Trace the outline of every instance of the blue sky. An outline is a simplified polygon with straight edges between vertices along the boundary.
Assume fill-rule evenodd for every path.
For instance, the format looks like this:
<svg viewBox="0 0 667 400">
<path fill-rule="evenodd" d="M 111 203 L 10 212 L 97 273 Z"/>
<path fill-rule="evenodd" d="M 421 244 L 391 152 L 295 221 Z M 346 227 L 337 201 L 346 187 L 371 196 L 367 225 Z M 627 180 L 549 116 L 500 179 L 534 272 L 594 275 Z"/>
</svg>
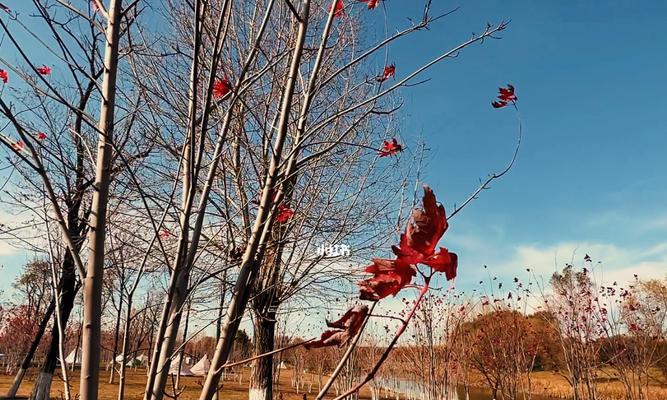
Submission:
<svg viewBox="0 0 667 400">
<path fill-rule="evenodd" d="M 406 119 L 401 132 L 407 139 L 422 133 L 431 148 L 425 181 L 431 185 L 448 208 L 464 199 L 482 177 L 505 164 L 515 143 L 516 119 L 511 109 L 494 110 L 490 105 L 498 86 L 512 83 L 516 88 L 525 129 L 524 143 L 514 170 L 454 219 L 444 243 L 461 254 L 460 285 L 479 280 L 482 263 L 500 275 L 512 275 L 528 264 L 546 273 L 570 259 L 576 248 L 575 262 L 589 252 L 594 259 L 604 261 L 606 276 L 620 276 L 635 268 L 646 276 L 665 276 L 667 232 L 667 124 L 664 117 L 667 109 L 667 43 L 664 39 L 664 19 L 667 14 L 667 2 L 578 1 L 490 1 L 434 2 L 434 10 L 446 11 L 460 4 L 460 10 L 432 26 L 431 30 L 392 46 L 389 59 L 397 64 L 397 78 L 440 51 L 448 49 L 489 23 L 512 19 L 508 29 L 501 33 L 502 40 L 491 40 L 464 50 L 457 59 L 445 61 L 427 73 L 430 83 L 404 91 Z M 405 26 L 404 15 L 418 16 L 421 2 L 386 1 L 390 26 Z"/>
<path fill-rule="evenodd" d="M 645 276 L 665 276 L 667 261 L 667 158 L 667 125 L 665 118 L 667 107 L 667 42 L 663 37 L 667 3 L 656 1 L 442 1 L 435 0 L 433 12 L 461 9 L 424 31 L 390 46 L 389 60 L 396 63 L 398 78 L 469 37 L 470 33 L 483 31 L 485 24 L 512 19 L 508 29 L 501 33 L 502 40 L 491 40 L 464 50 L 458 58 L 445 61 L 426 73 L 428 84 L 404 90 L 401 135 L 410 146 L 422 134 L 430 148 L 424 181 L 430 184 L 448 208 L 464 199 L 488 173 L 503 166 L 511 154 L 516 136 L 516 117 L 511 109 L 494 110 L 490 105 L 500 86 L 511 82 L 516 87 L 526 134 L 515 169 L 454 219 L 443 243 L 461 256 L 458 285 L 466 287 L 480 279 L 483 263 L 488 265 L 493 274 L 513 276 L 528 265 L 546 274 L 570 259 L 575 249 L 578 264 L 585 253 L 605 262 L 605 276 L 630 278 L 633 270 Z M 419 17 L 422 1 L 390 0 L 385 2 L 390 32 L 407 26 L 406 16 Z M 25 261 L 30 255 L 13 252 L 0 245 L 0 266 Z M 368 12 L 363 18 L 382 26 L 384 10 L 365 11 L 362 4 L 356 4 L 353 12 Z M 12 274 L 5 269 L 0 270 L 0 289 L 6 288 Z"/>
</svg>

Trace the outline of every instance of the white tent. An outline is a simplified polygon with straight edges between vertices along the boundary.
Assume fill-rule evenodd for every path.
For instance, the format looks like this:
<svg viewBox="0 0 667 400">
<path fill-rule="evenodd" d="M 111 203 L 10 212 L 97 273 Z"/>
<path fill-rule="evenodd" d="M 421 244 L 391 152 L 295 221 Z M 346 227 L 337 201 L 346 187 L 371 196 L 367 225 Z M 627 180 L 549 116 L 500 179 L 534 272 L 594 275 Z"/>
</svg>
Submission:
<svg viewBox="0 0 667 400">
<path fill-rule="evenodd" d="M 193 375 L 196 376 L 203 376 L 207 374 L 211 364 L 208 358 L 207 354 L 205 354 L 190 370 Z"/>
<path fill-rule="evenodd" d="M 141 355 L 135 358 L 135 360 L 136 360 L 141 364 L 148 362 L 148 356 L 144 355 L 146 354 L 141 354 Z"/>
<path fill-rule="evenodd" d="M 65 361 L 67 365 L 79 365 L 81 364 L 82 356 L 80 348 L 79 350 L 75 349 L 66 356 Z M 75 360 L 75 356 L 76 354 L 76 358 Z"/>
<path fill-rule="evenodd" d="M 172 360 L 169 372 L 169 375 L 179 375 L 179 371 L 178 371 L 181 358 L 177 358 L 179 359 Z M 180 376 L 193 376 L 193 374 L 189 368 L 183 363 L 180 370 Z"/>
</svg>

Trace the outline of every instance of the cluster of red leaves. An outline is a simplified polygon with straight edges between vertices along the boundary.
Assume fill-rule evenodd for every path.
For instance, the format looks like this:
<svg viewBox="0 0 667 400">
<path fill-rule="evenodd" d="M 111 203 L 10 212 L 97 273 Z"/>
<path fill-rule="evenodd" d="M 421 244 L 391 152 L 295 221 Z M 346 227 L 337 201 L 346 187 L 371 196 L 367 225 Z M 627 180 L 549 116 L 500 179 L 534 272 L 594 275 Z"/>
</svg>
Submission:
<svg viewBox="0 0 667 400">
<path fill-rule="evenodd" d="M 380 1 L 381 0 L 357 0 L 362 3 L 366 3 L 369 10 L 371 9 L 375 9 L 378 5 Z"/>
<path fill-rule="evenodd" d="M 51 74 L 52 70 L 51 68 L 45 65 L 36 68 L 36 71 L 41 75 L 42 75 L 46 76 Z M 7 71 L 3 69 L 0 68 L 0 80 L 4 83 L 2 84 L 7 84 L 9 76 Z M 0 8 L 1 8 L 6 11 L 9 12 L 9 8 L 5 9 L 6 7 L 0 3 Z"/>
<path fill-rule="evenodd" d="M 378 300 L 390 295 L 394 295 L 411 282 L 412 277 L 416 275 L 418 264 L 423 264 L 438 272 L 444 272 L 447 280 L 453 280 L 456 276 L 458 258 L 455 253 L 450 253 L 445 247 L 436 248 L 438 242 L 448 228 L 444 207 L 437 204 L 436 198 L 431 189 L 427 186 L 424 186 L 423 209 L 414 209 L 406 230 L 402 235 L 399 246 L 392 246 L 396 259 L 374 259 L 372 264 L 364 270 L 374 276 L 359 283 L 362 300 Z"/>
<path fill-rule="evenodd" d="M 37 140 L 39 140 L 41 141 L 46 139 L 47 137 L 47 135 L 43 132 L 37 132 L 36 136 Z"/>
<path fill-rule="evenodd" d="M 276 216 L 276 221 L 279 223 L 285 223 L 294 216 L 295 212 L 290 208 L 284 204 L 282 202 L 278 207 L 277 213 Z"/>
<path fill-rule="evenodd" d="M 491 103 L 494 108 L 501 108 L 506 106 L 510 103 L 515 104 L 518 98 L 515 94 L 515 90 L 514 85 L 508 84 L 506 88 L 500 87 L 499 90 L 498 100 Z"/>
<path fill-rule="evenodd" d="M 345 14 L 344 10 L 345 6 L 343 0 L 339 0 L 328 10 L 333 13 L 334 17 L 343 17 Z M 367 8 L 370 10 L 375 9 L 379 4 L 381 0 L 357 0 L 358 2 L 367 4 Z"/>
<path fill-rule="evenodd" d="M 382 148 L 378 151 L 379 157 L 385 157 L 395 155 L 403 150 L 401 143 L 400 145 L 395 137 L 390 140 L 384 140 Z"/>
<path fill-rule="evenodd" d="M 380 83 L 384 82 L 389 79 L 395 75 L 396 69 L 395 64 L 391 64 L 384 67 L 382 74 L 376 77 L 377 82 L 381 82 Z"/>
<path fill-rule="evenodd" d="M 368 313 L 368 307 L 364 305 L 357 305 L 349 310 L 338 320 L 334 322 L 326 322 L 327 326 L 333 329 L 325 331 L 317 341 L 307 342 L 304 346 L 306 349 L 333 346 L 343 346 L 353 337 L 354 337 L 361 327 Z"/>
<path fill-rule="evenodd" d="M 45 65 L 43 65 L 35 69 L 41 75 L 42 75 L 46 76 L 51 74 L 52 70 L 51 68 Z"/>
<path fill-rule="evenodd" d="M 213 86 L 213 96 L 215 99 L 224 97 L 227 94 L 232 91 L 232 85 L 227 76 L 222 79 L 216 79 Z"/>
<path fill-rule="evenodd" d="M 372 277 L 359 282 L 361 300 L 377 301 L 390 295 L 395 295 L 410 283 L 418 271 L 416 265 L 421 264 L 429 266 L 433 271 L 444 272 L 448 281 L 456 277 L 457 261 L 457 255 L 442 247 L 436 251 L 437 244 L 445 232 L 448 226 L 444 207 L 438 204 L 435 195 L 428 186 L 424 186 L 423 208 L 414 209 L 406 230 L 401 236 L 400 246 L 392 246 L 396 259 L 374 259 L 373 264 L 365 268 L 365 272 L 372 273 Z M 358 333 L 368 312 L 368 307 L 361 305 L 358 305 L 347 311 L 340 320 L 333 323 L 327 323 L 328 327 L 337 329 L 325 331 L 318 341 L 306 343 L 306 348 L 321 347 L 337 345 L 342 346 Z"/>
</svg>

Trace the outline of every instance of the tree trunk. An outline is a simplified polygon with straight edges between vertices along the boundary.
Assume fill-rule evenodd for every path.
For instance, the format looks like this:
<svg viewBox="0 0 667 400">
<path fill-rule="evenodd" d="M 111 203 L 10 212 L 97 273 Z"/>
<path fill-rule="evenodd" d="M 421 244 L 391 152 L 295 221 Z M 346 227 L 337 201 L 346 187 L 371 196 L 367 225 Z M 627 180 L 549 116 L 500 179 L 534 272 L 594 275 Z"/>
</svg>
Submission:
<svg viewBox="0 0 667 400">
<path fill-rule="evenodd" d="M 126 314 L 126 319 L 123 336 L 122 351 L 123 361 L 120 366 L 119 373 L 119 381 L 118 400 L 124 400 L 124 395 L 126 375 L 125 372 L 129 347 L 129 338 L 132 316 L 132 293 L 128 294 L 127 302 L 128 302 Z"/>
<path fill-rule="evenodd" d="M 178 389 L 180 388 L 180 379 L 181 371 L 185 355 L 185 343 L 187 339 L 188 328 L 190 315 L 191 303 L 191 298 L 188 303 L 188 307 L 183 331 L 182 338 L 183 345 L 179 352 L 178 361 L 178 367 L 177 374 L 175 382 L 175 388 Z"/>
<path fill-rule="evenodd" d="M 172 359 L 172 355 L 175 345 L 182 315 L 182 310 L 187 294 L 188 279 L 189 275 L 185 269 L 182 269 L 177 278 L 176 286 L 174 294 L 163 335 L 156 340 L 155 346 L 158 346 L 155 351 L 159 350 L 159 357 L 154 368 L 150 368 L 155 373 L 148 399 L 157 400 L 162 400 L 167 382 Z M 163 323 L 165 322 L 163 317 Z"/>
<path fill-rule="evenodd" d="M 123 296 L 124 292 L 123 287 L 123 282 L 124 278 L 121 277 L 120 292 L 119 301 L 115 324 L 114 337 L 114 342 L 112 350 L 111 370 L 109 379 L 109 383 L 112 384 L 114 383 L 115 368 L 117 353 L 119 339 L 120 323 L 122 311 Z M 121 366 L 126 362 L 124 359 L 121 362 Z"/>
<path fill-rule="evenodd" d="M 39 325 L 34 339 L 28 351 L 24 357 L 16 374 L 11 386 L 6 394 L 6 398 L 15 398 L 26 372 L 30 366 L 34 355 L 41 341 L 41 339 L 46 329 L 48 322 L 52 315 L 55 308 L 55 300 L 52 298 Z"/>
<path fill-rule="evenodd" d="M 51 339 L 45 361 L 34 384 L 30 399 L 33 400 L 48 400 L 53 376 L 59 356 L 59 345 L 60 341 L 58 325 L 54 317 L 54 322 L 51 331 Z M 64 333 L 65 331 L 70 314 L 73 308 L 78 288 L 76 284 L 76 274 L 74 261 L 69 250 L 67 250 L 62 265 L 62 275 L 60 283 L 61 304 L 60 307 L 60 319 Z M 78 246 L 80 241 L 75 242 Z"/>
<path fill-rule="evenodd" d="M 225 269 L 223 273 L 220 298 L 219 301 L 219 305 L 218 314 L 216 322 L 216 334 L 215 338 L 216 342 L 220 339 L 221 331 L 221 326 L 223 315 L 223 309 L 225 302 L 227 282 L 227 269 Z M 218 400 L 219 396 L 219 392 L 217 390 L 214 394 L 213 400 Z"/>
<path fill-rule="evenodd" d="M 273 396 L 273 356 L 268 356 L 254 360 L 251 374 L 249 392 L 249 400 L 272 400 Z M 254 355 L 264 354 L 274 350 L 275 343 L 275 327 L 276 323 L 275 314 L 271 312 L 264 315 L 255 314 Z"/>
<path fill-rule="evenodd" d="M 104 76 L 102 84 L 102 102 L 98 127 L 99 131 L 95 181 L 89 224 L 89 252 L 84 289 L 83 310 L 84 308 L 82 343 L 82 360 L 80 386 L 80 400 L 97 400 L 98 396 L 101 336 L 102 298 L 105 247 L 106 219 L 110 178 L 112 167 L 112 148 L 114 120 L 116 82 L 118 64 L 121 6 L 122 0 L 110 0 L 108 10 L 108 18 L 106 30 L 106 44 L 104 60 Z"/>
<path fill-rule="evenodd" d="M 82 326 L 81 313 L 79 316 L 79 328 L 77 331 L 77 338 L 75 347 L 74 352 L 74 358 L 76 361 L 79 357 L 79 356 L 81 341 L 81 334 Z M 70 371 L 74 371 L 76 366 L 76 362 L 73 362 L 70 367 Z"/>
</svg>

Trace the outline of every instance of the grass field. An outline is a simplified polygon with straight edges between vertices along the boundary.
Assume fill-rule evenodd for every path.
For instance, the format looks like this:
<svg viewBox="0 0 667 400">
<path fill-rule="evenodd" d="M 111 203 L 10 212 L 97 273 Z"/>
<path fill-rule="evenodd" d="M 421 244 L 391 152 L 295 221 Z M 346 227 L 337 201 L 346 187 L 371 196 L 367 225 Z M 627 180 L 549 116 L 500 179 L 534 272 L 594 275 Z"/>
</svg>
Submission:
<svg viewBox="0 0 667 400">
<path fill-rule="evenodd" d="M 561 376 L 552 372 L 534 372 L 532 376 L 533 394 L 558 399 L 568 398 L 570 391 L 567 381 Z M 318 391 L 317 380 L 315 376 L 307 376 L 305 386 L 298 392 L 291 386 L 292 370 L 282 370 L 278 387 L 273 398 L 280 400 L 296 400 L 313 399 Z M 220 394 L 220 400 L 248 400 L 248 375 L 249 369 L 244 369 L 239 380 L 238 376 L 232 380 L 226 380 Z M 146 376 L 144 369 L 128 370 L 125 400 L 142 399 Z M 202 385 L 203 377 L 181 377 L 181 387 L 179 399 L 197 399 Z M 598 391 L 602 398 L 612 400 L 623 399 L 623 388 L 621 383 L 613 378 L 599 382 Z M 104 371 L 101 374 L 100 400 L 107 400 L 116 399 L 118 390 L 117 381 L 113 384 L 108 383 L 108 372 Z M 667 399 L 667 386 L 656 383 L 650 387 L 649 399 Z M 51 390 L 52 399 L 64 399 L 63 382 L 58 375 L 54 380 Z M 28 397 L 36 374 L 33 370 L 25 379 L 18 396 Z M 0 375 L 0 395 L 4 394 L 10 385 L 13 377 L 6 375 Z M 72 396 L 75 398 L 79 386 L 78 377 L 78 370 L 71 377 Z M 370 392 L 365 388 L 361 393 L 361 399 L 370 399 Z M 168 393 L 172 394 L 173 382 L 169 382 Z M 335 393 L 332 389 L 328 398 L 332 398 Z M 476 386 L 484 387 L 483 382 L 479 381 Z M 311 391 L 309 391 L 309 381 L 313 382 Z"/>
<path fill-rule="evenodd" d="M 549 371 L 536 371 L 531 374 L 532 386 L 532 394 L 559 399 L 565 399 L 570 398 L 571 389 L 567 381 L 564 377 L 557 373 Z M 604 378 L 600 378 L 597 385 L 597 389 L 601 399 L 610 400 L 625 400 L 623 384 L 612 376 L 610 371 L 608 376 L 603 374 Z M 654 380 L 649 388 L 649 394 L 648 399 L 653 400 L 667 400 L 667 386 L 659 382 Z M 485 385 L 480 376 L 476 378 L 475 386 L 484 387 Z M 656 370 L 656 375 L 660 374 Z"/>
<path fill-rule="evenodd" d="M 293 400 L 314 399 L 318 391 L 316 376 L 309 377 L 305 380 L 310 379 L 314 382 L 310 394 L 308 381 L 298 394 L 291 384 L 291 370 L 282 370 L 280 377 L 280 383 L 278 389 L 274 394 L 274 399 Z M 232 380 L 226 380 L 220 393 L 220 399 L 229 400 L 244 400 L 248 398 L 248 389 L 249 369 L 244 368 L 239 381 L 238 376 Z M 131 400 L 142 399 L 146 376 L 145 369 L 128 370 L 127 381 L 125 391 L 125 399 Z M 179 399 L 197 399 L 201 389 L 204 377 L 181 377 L 180 385 L 181 389 Z M 101 371 L 100 395 L 98 399 L 103 400 L 117 399 L 118 387 L 118 379 L 117 375 L 114 384 L 108 384 L 109 372 Z M 51 389 L 51 398 L 56 399 L 64 398 L 63 381 L 59 375 L 54 377 Z M 18 393 L 19 397 L 28 397 L 37 372 L 28 373 Z M 6 392 L 11 384 L 13 377 L 2 374 L 0 378 L 0 396 Z M 79 387 L 78 370 L 71 374 L 70 382 L 73 399 L 75 397 Z M 367 390 L 362 390 L 361 399 L 370 399 L 370 394 Z M 172 394 L 173 383 L 170 379 L 168 386 L 168 393 Z M 330 392 L 333 396 L 333 387 Z"/>
</svg>

